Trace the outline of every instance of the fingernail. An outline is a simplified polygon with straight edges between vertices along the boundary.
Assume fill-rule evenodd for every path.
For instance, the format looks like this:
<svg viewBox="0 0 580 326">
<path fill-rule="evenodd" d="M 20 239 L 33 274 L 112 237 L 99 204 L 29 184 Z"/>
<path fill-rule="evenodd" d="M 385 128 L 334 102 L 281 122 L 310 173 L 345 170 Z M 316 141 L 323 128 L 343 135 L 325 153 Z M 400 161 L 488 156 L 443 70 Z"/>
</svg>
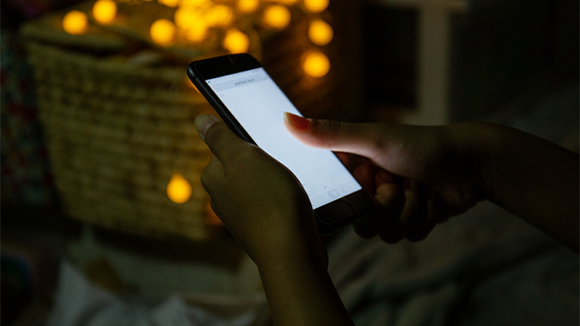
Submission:
<svg viewBox="0 0 580 326">
<path fill-rule="evenodd" d="M 194 125 L 199 134 L 201 139 L 205 142 L 205 135 L 208 129 L 214 124 L 220 120 L 215 116 L 206 114 L 202 114 L 197 117 L 194 123 Z"/>
<path fill-rule="evenodd" d="M 288 112 L 284 112 L 284 119 L 291 125 L 299 129 L 306 129 L 310 126 L 311 122 L 311 120 L 293 114 Z"/>
</svg>

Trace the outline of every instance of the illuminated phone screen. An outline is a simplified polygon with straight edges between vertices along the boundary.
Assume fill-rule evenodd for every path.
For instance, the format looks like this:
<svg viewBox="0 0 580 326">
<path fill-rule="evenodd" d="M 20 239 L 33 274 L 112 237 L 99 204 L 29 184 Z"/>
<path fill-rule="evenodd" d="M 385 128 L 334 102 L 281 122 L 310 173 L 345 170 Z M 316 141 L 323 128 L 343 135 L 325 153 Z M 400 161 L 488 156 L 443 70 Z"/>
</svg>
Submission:
<svg viewBox="0 0 580 326">
<path fill-rule="evenodd" d="M 283 122 L 283 112 L 289 112 L 300 116 L 300 113 L 261 67 L 250 70 L 207 80 L 206 82 L 259 147 L 291 170 L 302 184 L 310 199 L 313 209 L 315 209 L 361 189 L 358 183 L 332 152 L 328 150 L 311 148 L 296 140 L 285 128 Z"/>
</svg>

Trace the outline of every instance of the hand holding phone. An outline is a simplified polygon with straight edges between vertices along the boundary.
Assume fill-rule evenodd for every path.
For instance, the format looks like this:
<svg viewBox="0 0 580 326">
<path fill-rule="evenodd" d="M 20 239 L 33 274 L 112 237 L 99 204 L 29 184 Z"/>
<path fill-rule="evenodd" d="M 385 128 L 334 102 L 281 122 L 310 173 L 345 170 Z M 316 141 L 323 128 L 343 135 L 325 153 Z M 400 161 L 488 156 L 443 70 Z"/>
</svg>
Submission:
<svg viewBox="0 0 580 326">
<path fill-rule="evenodd" d="M 299 115 L 297 110 L 254 58 L 245 54 L 218 57 L 194 62 L 189 65 L 187 70 L 189 77 L 226 123 L 236 134 L 246 141 L 255 144 L 290 170 L 299 180 L 307 194 L 317 219 L 319 232 L 323 234 L 328 234 L 350 223 L 371 211 L 374 205 L 371 199 L 335 155 L 329 150 L 317 149 L 306 146 L 289 134 L 283 124 L 283 113 L 288 112 Z"/>
</svg>

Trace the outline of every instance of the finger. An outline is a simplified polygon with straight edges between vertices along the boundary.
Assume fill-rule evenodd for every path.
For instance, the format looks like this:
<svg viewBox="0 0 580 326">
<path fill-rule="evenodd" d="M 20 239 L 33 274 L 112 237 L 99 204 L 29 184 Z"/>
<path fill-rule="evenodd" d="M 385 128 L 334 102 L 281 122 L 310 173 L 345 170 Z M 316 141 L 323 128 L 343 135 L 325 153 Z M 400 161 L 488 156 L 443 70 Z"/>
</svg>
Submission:
<svg viewBox="0 0 580 326">
<path fill-rule="evenodd" d="M 355 178 L 366 192 L 370 195 L 374 195 L 375 190 L 374 185 L 372 171 L 372 164 L 363 164 L 356 167 L 352 173 Z"/>
<path fill-rule="evenodd" d="M 404 181 L 405 204 L 401 216 L 401 222 L 405 231 L 407 238 L 412 241 L 418 241 L 425 225 L 427 225 L 427 203 L 426 188 L 418 183 L 408 179 Z"/>
<path fill-rule="evenodd" d="M 350 154 L 342 152 L 336 152 L 335 154 L 345 166 L 349 166 L 350 160 L 349 158 Z"/>
<path fill-rule="evenodd" d="M 347 155 L 348 157 L 347 161 L 348 160 L 347 168 L 352 174 L 359 166 L 364 165 L 368 165 L 375 166 L 375 164 L 369 159 L 365 157 L 354 154 L 350 154 L 342 153 Z"/>
<path fill-rule="evenodd" d="M 435 191 L 429 189 L 426 201 L 426 210 L 422 216 L 418 219 L 414 226 L 410 228 L 407 234 L 407 238 L 411 241 L 415 242 L 425 239 L 434 228 L 436 224 L 433 214 L 437 212 L 432 211 L 434 208 L 433 204 L 435 204 L 434 200 L 436 195 L 437 195 Z M 425 198 L 425 196 L 422 197 Z"/>
<path fill-rule="evenodd" d="M 218 117 L 211 115 L 205 114 L 201 114 L 196 117 L 194 124 L 194 126 L 198 132 L 201 139 L 205 142 L 205 136 L 207 132 L 208 129 L 214 124 L 219 122 L 220 121 Z"/>
<path fill-rule="evenodd" d="M 407 233 L 407 238 L 411 241 L 419 241 L 425 239 L 428 235 L 434 228 L 438 221 L 442 220 L 444 212 L 442 204 L 443 204 L 438 194 L 434 190 L 429 190 L 426 208 L 427 209 L 426 213 L 427 219 L 420 219 L 415 225 L 411 227 Z"/>
<path fill-rule="evenodd" d="M 307 145 L 312 147 L 329 149 L 333 151 L 345 152 L 357 154 L 368 157 L 372 157 L 383 137 L 377 131 L 377 124 L 366 124 L 341 122 L 330 120 L 307 119 L 290 113 L 285 112 L 285 116 L 284 123 L 288 131 L 296 138 Z"/>
<path fill-rule="evenodd" d="M 398 188 L 395 184 L 386 184 L 377 190 L 376 194 L 373 199 L 375 203 L 375 213 L 361 219 L 355 223 L 355 230 L 362 238 L 370 238 L 376 235 L 388 225 L 392 225 L 392 220 L 394 216 L 398 217 L 400 213 L 400 208 L 402 205 L 402 197 Z M 388 226 L 388 230 L 393 230 L 392 226 Z"/>
<path fill-rule="evenodd" d="M 406 234 L 402 224 L 399 218 L 405 204 L 405 197 L 401 188 L 395 183 L 383 183 L 377 187 L 375 199 L 380 205 L 384 213 L 384 222 L 378 232 L 382 240 L 388 243 L 396 243 L 403 239 Z"/>
<path fill-rule="evenodd" d="M 195 121 L 195 126 L 201 137 L 213 154 L 217 156 L 222 162 L 233 156 L 240 152 L 240 150 L 249 144 L 237 136 L 225 123 L 215 116 L 211 115 L 203 114 L 197 117 Z"/>
<path fill-rule="evenodd" d="M 431 190 L 429 194 L 428 205 L 427 203 L 428 213 L 428 220 L 434 224 L 442 222 L 448 218 L 445 213 L 445 209 L 444 204 L 442 200 L 439 195 L 435 191 Z"/>
<path fill-rule="evenodd" d="M 402 228 L 397 219 L 400 213 L 404 198 L 400 189 L 395 182 L 391 174 L 383 170 L 373 175 L 373 180 L 369 182 L 374 183 L 365 187 L 372 187 L 375 205 L 375 213 L 359 220 L 354 226 L 357 233 L 364 238 L 370 238 L 378 234 L 382 229 L 384 238 L 389 243 L 393 243 L 399 241 L 404 237 L 404 233 L 401 232 Z"/>
<path fill-rule="evenodd" d="M 224 175 L 223 171 L 224 171 L 223 165 L 221 161 L 213 154 L 206 167 L 202 172 L 200 179 L 202 186 L 211 197 L 213 186 L 219 182 Z"/>
</svg>

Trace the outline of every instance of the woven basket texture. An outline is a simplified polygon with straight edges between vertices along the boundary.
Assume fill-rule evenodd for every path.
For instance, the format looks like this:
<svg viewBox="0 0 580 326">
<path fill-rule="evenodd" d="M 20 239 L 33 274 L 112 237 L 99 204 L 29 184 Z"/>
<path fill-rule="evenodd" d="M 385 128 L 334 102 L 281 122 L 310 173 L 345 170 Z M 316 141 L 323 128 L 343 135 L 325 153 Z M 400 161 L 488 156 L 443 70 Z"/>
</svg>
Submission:
<svg viewBox="0 0 580 326">
<path fill-rule="evenodd" d="M 55 182 L 65 211 L 71 217 L 109 228 L 156 237 L 178 235 L 193 239 L 204 239 L 211 236 L 206 221 L 208 196 L 200 185 L 199 177 L 211 155 L 199 137 L 192 124 L 197 114 L 214 112 L 203 97 L 187 84 L 184 67 L 140 67 L 118 60 L 103 58 L 59 44 L 43 41 L 43 33 L 34 33 L 40 29 L 29 28 L 25 35 L 28 40 L 29 60 L 34 68 L 40 119 L 43 125 Z M 168 183 L 174 173 L 179 173 L 192 185 L 193 194 L 185 204 L 172 203 L 165 192 Z"/>
</svg>

